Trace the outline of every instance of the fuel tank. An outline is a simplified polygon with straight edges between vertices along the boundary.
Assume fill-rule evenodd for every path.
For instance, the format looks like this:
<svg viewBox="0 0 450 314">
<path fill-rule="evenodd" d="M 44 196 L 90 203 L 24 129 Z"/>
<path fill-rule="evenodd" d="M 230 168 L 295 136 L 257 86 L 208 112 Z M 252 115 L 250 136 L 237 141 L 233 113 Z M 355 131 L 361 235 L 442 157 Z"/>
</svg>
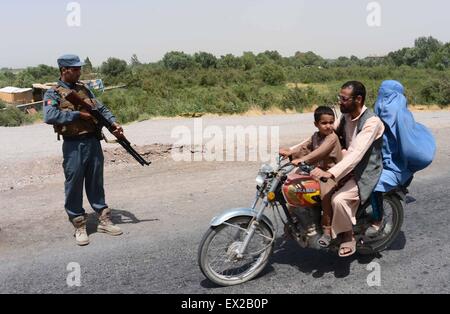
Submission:
<svg viewBox="0 0 450 314">
<path fill-rule="evenodd" d="M 320 184 L 309 175 L 304 174 L 295 172 L 288 175 L 288 177 L 286 181 L 282 187 L 282 191 L 285 198 L 288 204 L 292 207 L 299 207 L 310 208 L 320 206 Z"/>
</svg>

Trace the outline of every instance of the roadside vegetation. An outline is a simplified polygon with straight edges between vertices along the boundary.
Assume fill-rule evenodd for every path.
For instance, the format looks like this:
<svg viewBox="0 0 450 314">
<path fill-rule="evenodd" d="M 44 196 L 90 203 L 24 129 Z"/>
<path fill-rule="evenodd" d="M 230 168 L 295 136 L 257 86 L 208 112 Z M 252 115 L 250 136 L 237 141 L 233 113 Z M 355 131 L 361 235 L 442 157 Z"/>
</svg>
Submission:
<svg viewBox="0 0 450 314">
<path fill-rule="evenodd" d="M 294 56 L 283 57 L 276 51 L 267 51 L 260 53 L 245 52 L 242 56 L 226 55 L 218 57 L 206 52 L 199 52 L 192 55 L 177 51 L 169 52 L 159 62 L 144 64 L 134 54 L 129 62 L 111 57 L 96 69 L 87 57 L 82 78 L 102 78 L 106 86 L 125 84 L 128 87 L 104 92 L 99 97 L 115 114 L 122 123 L 146 119 L 157 116 L 191 116 L 208 113 L 217 114 L 241 114 L 251 110 L 269 111 L 274 110 L 303 112 L 311 109 L 314 105 L 333 104 L 340 86 L 347 80 L 359 80 L 365 83 L 368 90 L 367 104 L 373 107 L 377 94 L 378 88 L 383 80 L 394 79 L 403 83 L 410 104 L 427 105 L 437 105 L 442 108 L 447 107 L 450 103 L 450 43 L 442 43 L 430 36 L 416 39 L 414 47 L 401 49 L 382 57 L 369 57 L 361 59 L 354 56 L 337 58 L 333 60 L 325 59 L 312 52 L 297 52 Z M 59 74 L 58 69 L 45 65 L 25 69 L 17 73 L 4 69 L 0 71 L 0 87 L 7 86 L 28 87 L 37 82 L 41 83 L 55 81 Z M 5 110 L 0 109 L 0 125 L 11 126 L 30 123 L 34 120 L 15 109 L 9 108 Z"/>
</svg>

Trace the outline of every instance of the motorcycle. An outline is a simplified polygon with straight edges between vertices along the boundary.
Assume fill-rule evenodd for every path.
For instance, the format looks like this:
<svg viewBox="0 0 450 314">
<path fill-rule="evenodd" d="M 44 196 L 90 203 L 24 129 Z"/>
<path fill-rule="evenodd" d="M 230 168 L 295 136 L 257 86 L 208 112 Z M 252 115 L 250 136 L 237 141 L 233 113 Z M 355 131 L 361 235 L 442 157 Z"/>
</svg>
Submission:
<svg viewBox="0 0 450 314">
<path fill-rule="evenodd" d="M 291 172 L 297 167 L 288 161 L 280 157 L 275 168 L 269 165 L 263 165 L 259 171 L 256 178 L 257 188 L 256 198 L 251 208 L 240 208 L 228 210 L 213 218 L 208 229 L 201 240 L 198 253 L 198 263 L 203 274 L 211 281 L 222 286 L 230 286 L 244 283 L 254 278 L 265 268 L 274 249 L 278 230 L 277 215 L 284 226 L 284 235 L 295 240 L 303 248 L 309 248 L 337 252 L 340 244 L 334 239 L 328 248 L 321 247 L 317 242 L 323 232 L 321 225 L 320 184 L 309 175 L 313 168 L 306 164 L 301 164 L 295 174 Z M 357 222 L 353 229 L 355 238 L 357 242 L 357 252 L 361 254 L 373 254 L 384 250 L 389 247 L 399 234 L 403 221 L 403 213 L 406 200 L 407 189 L 399 188 L 383 195 L 383 221 L 380 229 L 376 236 L 366 236 L 365 231 L 371 225 L 372 207 L 370 201 L 360 206 L 356 215 Z M 265 213 L 269 208 L 273 211 L 274 223 Z"/>
</svg>

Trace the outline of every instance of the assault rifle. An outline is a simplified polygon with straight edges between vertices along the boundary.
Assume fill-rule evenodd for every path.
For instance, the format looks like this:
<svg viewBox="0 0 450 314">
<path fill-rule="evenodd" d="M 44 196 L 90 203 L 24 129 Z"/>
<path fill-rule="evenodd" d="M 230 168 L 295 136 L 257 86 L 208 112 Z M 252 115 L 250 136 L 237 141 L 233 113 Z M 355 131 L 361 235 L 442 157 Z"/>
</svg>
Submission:
<svg viewBox="0 0 450 314">
<path fill-rule="evenodd" d="M 113 133 L 116 128 L 113 124 L 108 121 L 96 108 L 92 106 L 81 98 L 74 90 L 65 95 L 66 100 L 75 105 L 86 110 L 88 112 L 97 120 L 97 124 L 100 132 L 102 126 L 106 128 L 117 138 L 117 142 L 136 160 L 143 166 L 147 166 L 152 163 L 147 161 L 131 146 L 131 143 L 126 139 L 124 135 L 117 136 Z"/>
</svg>

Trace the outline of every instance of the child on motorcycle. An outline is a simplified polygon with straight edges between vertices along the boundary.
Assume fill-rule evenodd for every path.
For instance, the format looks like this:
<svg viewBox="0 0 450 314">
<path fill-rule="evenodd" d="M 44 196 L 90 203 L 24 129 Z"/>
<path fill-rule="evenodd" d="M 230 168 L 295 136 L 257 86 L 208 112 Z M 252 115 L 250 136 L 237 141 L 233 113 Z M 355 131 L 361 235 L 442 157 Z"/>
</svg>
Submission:
<svg viewBox="0 0 450 314">
<path fill-rule="evenodd" d="M 290 159 L 293 165 L 297 166 L 303 162 L 314 166 L 326 171 L 343 159 L 342 150 L 338 136 L 334 133 L 335 115 L 331 107 L 321 106 L 314 111 L 314 125 L 319 129 L 312 136 L 303 142 L 295 146 L 288 149 L 284 148 L 280 149 L 280 155 Z M 319 181 L 321 190 L 321 202 L 323 213 L 321 222 L 323 231 L 322 237 L 318 240 L 318 244 L 323 247 L 328 247 L 331 241 L 331 225 L 332 213 L 331 198 L 334 191 L 335 184 Z"/>
</svg>

